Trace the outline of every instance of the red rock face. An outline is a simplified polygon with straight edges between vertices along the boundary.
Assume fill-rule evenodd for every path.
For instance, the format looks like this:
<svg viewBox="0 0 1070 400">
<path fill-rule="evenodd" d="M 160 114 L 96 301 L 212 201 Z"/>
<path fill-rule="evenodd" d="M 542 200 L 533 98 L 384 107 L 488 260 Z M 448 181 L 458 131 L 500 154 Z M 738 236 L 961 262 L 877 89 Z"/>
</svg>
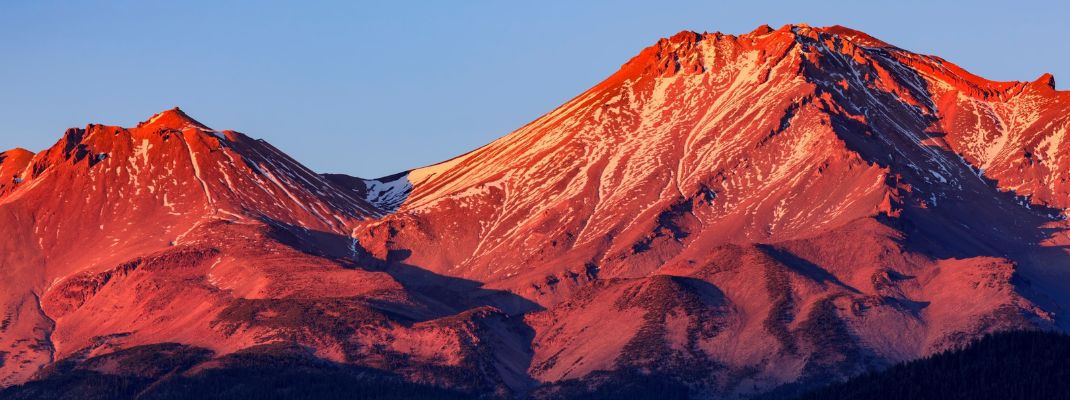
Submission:
<svg viewBox="0 0 1070 400">
<path fill-rule="evenodd" d="M 788 26 L 740 35 L 681 33 L 645 49 L 612 76 L 556 110 L 489 145 L 446 162 L 374 180 L 315 174 L 266 143 L 232 131 L 213 131 L 175 108 L 130 129 L 95 125 L 69 130 L 55 147 L 36 155 L 18 149 L 0 154 L 0 271 L 3 275 L 0 378 L 4 385 L 20 383 L 56 359 L 78 359 L 140 345 L 173 342 L 207 348 L 221 355 L 264 343 L 295 342 L 312 348 L 320 358 L 390 370 L 412 380 L 474 392 L 555 397 L 573 380 L 609 383 L 631 370 L 685 383 L 696 393 L 748 395 L 816 383 L 933 353 L 1000 329 L 1068 327 L 1060 312 L 1070 301 L 1070 263 L 1063 209 L 1070 205 L 1070 147 L 1064 141 L 1070 126 L 1070 92 L 1057 92 L 1049 75 L 1031 83 L 987 81 L 939 58 L 911 53 L 845 27 Z"/>
</svg>

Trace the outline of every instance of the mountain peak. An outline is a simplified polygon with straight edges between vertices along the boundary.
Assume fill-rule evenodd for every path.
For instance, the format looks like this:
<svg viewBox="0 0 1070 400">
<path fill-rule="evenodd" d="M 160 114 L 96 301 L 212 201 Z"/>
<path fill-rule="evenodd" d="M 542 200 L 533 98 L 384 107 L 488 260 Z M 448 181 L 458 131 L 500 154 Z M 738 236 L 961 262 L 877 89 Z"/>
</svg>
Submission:
<svg viewBox="0 0 1070 400">
<path fill-rule="evenodd" d="M 178 107 L 177 107 L 157 113 L 147 120 L 138 124 L 137 128 L 175 129 L 180 130 L 188 128 L 211 129 L 189 116 Z"/>
<path fill-rule="evenodd" d="M 753 35 L 762 35 L 770 33 L 774 31 L 768 24 L 763 24 L 755 29 L 748 34 Z"/>
<path fill-rule="evenodd" d="M 853 29 L 839 25 L 826 26 L 828 27 L 814 28 L 823 32 L 841 37 L 861 45 L 869 47 L 893 47 L 893 46 L 881 40 L 875 38 L 866 33 Z"/>
<path fill-rule="evenodd" d="M 1044 85 L 1049 87 L 1053 90 L 1055 90 L 1056 86 L 1055 80 L 1054 76 L 1050 73 L 1044 73 L 1035 81 L 1035 83 Z"/>
<path fill-rule="evenodd" d="M 34 152 L 21 147 L 17 147 L 1 152 L 0 153 L 0 162 L 2 162 L 4 158 L 20 156 L 33 156 Z"/>
</svg>

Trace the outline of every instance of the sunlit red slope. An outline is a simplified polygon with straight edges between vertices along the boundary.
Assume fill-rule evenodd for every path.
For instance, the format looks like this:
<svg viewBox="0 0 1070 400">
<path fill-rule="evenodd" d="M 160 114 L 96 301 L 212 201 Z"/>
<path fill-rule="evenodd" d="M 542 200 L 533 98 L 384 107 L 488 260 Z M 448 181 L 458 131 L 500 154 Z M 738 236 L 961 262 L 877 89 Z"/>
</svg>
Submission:
<svg viewBox="0 0 1070 400">
<path fill-rule="evenodd" d="M 206 348 L 220 355 L 259 344 L 290 340 L 314 347 L 316 355 L 333 361 L 416 369 L 424 363 L 445 364 L 442 369 L 459 369 L 475 362 L 467 336 L 479 336 L 464 324 L 495 326 L 502 313 L 460 300 L 447 304 L 405 288 L 410 278 L 393 279 L 399 272 L 375 270 L 354 263 L 360 255 L 348 233 L 354 221 L 380 216 L 381 210 L 302 166 L 268 144 L 233 131 L 214 131 L 174 109 L 159 114 L 131 129 L 98 125 L 69 130 L 57 144 L 36 156 L 19 150 L 4 153 L 0 170 L 8 178 L 0 193 L 0 283 L 0 306 L 4 311 L 0 331 L 0 385 L 24 382 L 52 361 L 80 359 L 138 345 L 174 342 Z M 480 290 L 469 283 L 440 278 L 455 290 L 476 293 Z M 388 341 L 398 348 L 378 346 Z M 478 352 L 496 351 L 490 346 Z"/>
<path fill-rule="evenodd" d="M 608 79 L 534 122 L 482 148 L 436 165 L 375 179 L 313 173 L 274 148 L 236 132 L 213 130 L 172 109 L 130 129 L 96 125 L 68 131 L 59 143 L 39 155 L 18 149 L 0 154 L 0 268 L 4 319 L 0 327 L 0 384 L 22 383 L 55 360 L 75 360 L 145 344 L 176 342 L 223 354 L 265 343 L 296 342 L 328 360 L 386 369 L 408 379 L 475 393 L 553 398 L 643 375 L 685 386 L 695 395 L 749 395 L 820 383 L 959 345 L 990 331 L 1068 327 L 1062 310 L 1070 304 L 1070 260 L 1064 208 L 1070 204 L 1069 92 L 1056 91 L 1050 75 L 1031 82 L 989 82 L 937 57 L 917 55 L 848 28 L 797 25 L 737 35 L 683 32 L 643 50 Z"/>
<path fill-rule="evenodd" d="M 644 50 L 610 78 L 543 117 L 489 145 L 449 161 L 376 181 L 368 198 L 403 196 L 396 214 L 363 223 L 353 232 L 370 254 L 434 271 L 478 280 L 535 301 L 548 310 L 529 314 L 536 335 L 531 375 L 542 381 L 590 377 L 594 371 L 639 367 L 675 375 L 702 363 L 707 387 L 765 389 L 784 382 L 861 370 L 867 366 L 922 356 L 992 330 L 1052 325 L 1067 293 L 1066 253 L 1053 245 L 1065 242 L 1061 208 L 1065 207 L 1070 94 L 1056 91 L 1048 75 L 1032 83 L 986 81 L 936 57 L 916 55 L 850 29 L 786 26 L 776 31 L 764 27 L 743 36 L 683 32 Z"/>
</svg>

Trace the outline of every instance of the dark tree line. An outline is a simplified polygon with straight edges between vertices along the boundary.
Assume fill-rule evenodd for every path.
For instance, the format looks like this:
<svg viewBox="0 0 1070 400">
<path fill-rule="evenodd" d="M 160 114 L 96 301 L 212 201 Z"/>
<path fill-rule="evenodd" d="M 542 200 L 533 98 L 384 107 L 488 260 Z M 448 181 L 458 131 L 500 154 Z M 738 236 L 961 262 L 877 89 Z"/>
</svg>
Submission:
<svg viewBox="0 0 1070 400">
<path fill-rule="evenodd" d="M 898 365 L 880 372 L 870 373 L 802 395 L 798 400 L 851 399 L 882 400 L 917 399 L 962 400 L 1070 399 L 1070 336 L 1060 333 L 1031 331 L 992 334 L 960 350 L 942 352 L 927 358 Z"/>
<path fill-rule="evenodd" d="M 398 376 L 372 369 L 333 363 L 318 359 L 298 349 L 268 345 L 225 356 L 204 364 L 211 359 L 211 353 L 201 349 L 171 344 L 146 346 L 127 350 L 106 357 L 118 362 L 120 370 L 105 374 L 95 371 L 93 367 L 105 360 L 101 356 L 80 362 L 62 362 L 46 371 L 41 378 L 22 385 L 0 390 L 0 399 L 88 399 L 92 400 L 119 399 L 169 400 L 186 399 L 343 399 L 366 400 L 439 399 L 468 399 L 472 396 L 445 389 L 408 382 Z"/>
<path fill-rule="evenodd" d="M 0 391 L 0 399 L 289 399 L 458 399 L 499 397 L 492 393 L 462 392 L 408 382 L 399 376 L 377 370 L 333 363 L 318 359 L 299 349 L 267 346 L 212 359 L 206 350 L 177 345 L 156 345 L 132 349 L 79 362 L 59 363 L 43 373 L 40 379 Z M 959 350 L 949 351 L 820 388 L 801 396 L 798 400 L 852 399 L 869 400 L 929 399 L 954 400 L 1070 399 L 1070 336 L 1058 332 L 999 332 Z M 598 373 L 584 380 L 570 380 L 537 388 L 531 395 L 539 398 L 596 400 L 601 399 L 650 399 L 667 400 L 703 397 L 673 377 L 627 369 Z M 116 360 L 121 370 L 106 374 L 95 371 L 97 365 L 115 365 Z M 765 397 L 787 398 L 796 396 L 770 394 Z"/>
</svg>

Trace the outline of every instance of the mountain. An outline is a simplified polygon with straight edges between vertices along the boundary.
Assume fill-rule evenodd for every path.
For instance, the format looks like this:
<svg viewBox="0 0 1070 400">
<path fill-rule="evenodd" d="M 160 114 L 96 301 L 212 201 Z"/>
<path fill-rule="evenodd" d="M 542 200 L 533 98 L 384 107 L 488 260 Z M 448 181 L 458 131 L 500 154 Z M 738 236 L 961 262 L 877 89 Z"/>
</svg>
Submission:
<svg viewBox="0 0 1070 400">
<path fill-rule="evenodd" d="M 597 372 L 636 368 L 674 376 L 703 367 L 698 375 L 727 391 L 765 390 L 789 381 L 819 381 L 929 354 L 996 330 L 1063 325 L 1056 317 L 1067 298 L 1065 208 L 1070 93 L 1055 91 L 1050 76 L 1028 82 L 988 82 L 936 57 L 917 55 L 843 27 L 786 26 L 776 31 L 765 27 L 741 36 L 684 32 L 646 49 L 603 82 L 540 119 L 472 153 L 404 175 L 410 193 L 394 214 L 363 222 L 354 234 L 371 255 L 407 254 L 403 262 L 439 273 L 474 279 L 535 301 L 546 310 L 526 314 L 536 334 L 530 374 L 542 383 L 585 378 Z"/>
<path fill-rule="evenodd" d="M 226 354 L 262 343 L 291 340 L 314 346 L 318 357 L 339 361 L 362 357 L 380 357 L 367 363 L 401 368 L 423 350 L 456 364 L 468 359 L 468 335 L 477 335 L 469 322 L 492 329 L 501 322 L 493 310 L 446 306 L 409 290 L 388 271 L 354 265 L 356 250 L 347 228 L 356 221 L 381 215 L 380 209 L 292 160 L 268 144 L 232 131 L 214 131 L 175 109 L 158 114 L 133 129 L 96 125 L 70 130 L 50 150 L 31 156 L 19 153 L 3 160 L 4 171 L 18 171 L 0 199 L 0 226 L 4 226 L 0 263 L 5 289 L 0 296 L 4 311 L 0 331 L 3 386 L 26 381 L 44 366 L 63 361 L 82 360 L 126 348 L 175 342 Z M 475 285 L 441 276 L 441 285 L 470 293 L 481 292 Z M 377 346 L 392 335 L 407 359 L 392 361 L 401 351 Z M 444 336 L 442 348 L 420 349 L 423 341 L 434 342 L 439 334 Z"/>
<path fill-rule="evenodd" d="M 0 329 L 0 385 L 52 380 L 70 370 L 126 375 L 104 360 L 127 351 L 153 352 L 174 343 L 198 357 L 172 374 L 148 374 L 156 389 L 228 364 L 236 353 L 286 344 L 306 349 L 312 358 L 347 368 L 371 368 L 406 382 L 401 391 L 430 387 L 474 397 L 611 398 L 615 390 L 669 397 L 783 395 L 964 345 L 993 331 L 1069 328 L 1062 310 L 1070 304 L 1070 238 L 1064 209 L 1070 205 L 1070 92 L 1057 91 L 1050 74 L 1031 82 L 992 82 L 937 57 L 914 54 L 849 28 L 791 25 L 775 30 L 765 26 L 744 35 L 683 32 L 646 48 L 609 78 L 539 119 L 477 150 L 442 163 L 375 179 L 314 173 L 273 147 L 234 131 L 214 131 L 174 108 L 129 129 L 96 125 L 69 130 L 55 146 L 37 155 L 21 149 L 0 153 L 0 267 L 4 316 Z"/>
</svg>

